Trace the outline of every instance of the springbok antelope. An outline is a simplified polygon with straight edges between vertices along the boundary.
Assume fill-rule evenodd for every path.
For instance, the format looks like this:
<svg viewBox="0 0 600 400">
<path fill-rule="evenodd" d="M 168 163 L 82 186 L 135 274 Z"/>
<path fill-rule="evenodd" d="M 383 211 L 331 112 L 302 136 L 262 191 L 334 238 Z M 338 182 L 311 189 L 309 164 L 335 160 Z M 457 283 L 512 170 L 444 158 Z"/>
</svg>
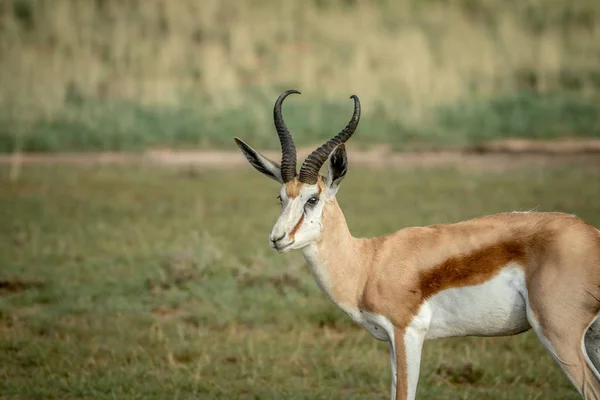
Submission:
<svg viewBox="0 0 600 400">
<path fill-rule="evenodd" d="M 282 211 L 270 233 L 270 244 L 278 253 L 300 248 L 318 285 L 328 298 L 377 339 L 389 342 L 392 366 L 391 399 L 415 399 L 419 374 L 422 345 L 425 339 L 467 336 L 501 336 L 518 334 L 531 328 L 584 399 L 600 399 L 600 322 L 596 322 L 600 311 L 600 230 L 572 215 L 540 212 L 504 213 L 476 218 L 458 223 L 405 228 L 381 237 L 353 238 L 335 196 L 348 166 L 344 144 L 356 130 L 361 112 L 358 96 L 353 95 L 354 113 L 348 125 L 336 136 L 310 154 L 296 174 L 296 150 L 291 136 L 282 118 L 281 105 L 287 96 L 298 91 L 288 90 L 280 95 L 274 106 L 274 121 L 282 149 L 281 166 L 268 159 L 236 137 L 236 143 L 254 168 L 283 185 L 279 193 Z M 320 175 L 320 169 L 328 161 L 327 175 Z"/>
</svg>

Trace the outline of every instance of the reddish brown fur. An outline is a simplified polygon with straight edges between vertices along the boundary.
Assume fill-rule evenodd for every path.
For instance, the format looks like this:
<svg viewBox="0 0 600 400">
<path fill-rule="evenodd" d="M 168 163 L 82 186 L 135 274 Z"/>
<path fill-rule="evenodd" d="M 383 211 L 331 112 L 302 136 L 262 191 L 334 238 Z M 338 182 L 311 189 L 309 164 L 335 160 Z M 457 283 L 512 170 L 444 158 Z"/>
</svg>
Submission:
<svg viewBox="0 0 600 400">
<path fill-rule="evenodd" d="M 327 200 L 321 219 L 322 233 L 317 245 L 318 270 L 315 275 L 330 298 L 345 308 L 371 312 L 386 318 L 391 322 L 396 332 L 398 368 L 397 399 L 405 399 L 406 381 L 402 336 L 425 300 L 446 289 L 480 284 L 490 279 L 512 262 L 522 268 L 526 276 L 526 285 L 532 309 L 560 356 L 573 366 L 566 366 L 576 383 L 589 382 L 592 378 L 581 355 L 581 338 L 587 325 L 600 309 L 600 262 L 600 231 L 572 215 L 553 213 L 507 213 L 478 218 L 454 224 L 406 228 L 385 236 L 368 239 L 352 238 L 337 200 Z M 600 393 L 600 384 L 589 389 Z M 571 336 L 578 339 L 577 343 L 568 340 Z"/>
<path fill-rule="evenodd" d="M 419 289 L 424 300 L 443 290 L 453 287 L 458 287 L 481 284 L 495 275 L 503 267 L 513 261 L 524 266 L 526 261 L 526 252 L 524 244 L 516 239 L 511 241 L 503 242 L 494 245 L 486 246 L 466 254 L 449 258 L 440 264 L 419 274 Z"/>
<path fill-rule="evenodd" d="M 293 180 L 285 184 L 285 188 L 286 196 L 291 199 L 296 198 L 300 193 L 301 188 L 304 184 L 299 181 L 298 178 L 294 178 Z M 317 194 L 320 195 L 325 185 L 321 176 L 317 180 Z"/>
<path fill-rule="evenodd" d="M 406 328 L 424 300 L 445 289 L 480 284 L 497 274 L 503 267 L 512 262 L 521 265 L 531 277 L 539 267 L 560 256 L 551 249 L 562 248 L 556 243 L 564 241 L 563 237 L 575 237 L 579 231 L 586 241 L 579 240 L 577 245 L 597 246 L 597 230 L 575 217 L 564 214 L 537 213 L 527 214 L 500 214 L 447 225 L 433 225 L 428 227 L 406 228 L 392 234 L 371 239 L 352 239 L 337 201 L 326 205 L 322 221 L 324 234 L 319 252 L 325 258 L 336 262 L 330 269 L 331 280 L 336 282 L 332 295 L 341 303 L 355 306 L 360 309 L 386 316 L 399 328 Z M 589 229 L 593 229 L 595 234 L 590 242 Z"/>
<path fill-rule="evenodd" d="M 292 199 L 298 196 L 300 192 L 302 185 L 297 178 L 295 178 L 289 182 L 285 184 L 285 188 L 286 196 L 291 199 Z"/>
<path fill-rule="evenodd" d="M 477 218 L 459 223 L 402 229 L 389 235 L 369 239 L 353 238 L 337 202 L 334 198 L 326 200 L 321 219 L 321 236 L 315 243 L 307 246 L 304 254 L 321 289 L 339 306 L 370 329 L 370 321 L 356 316 L 368 311 L 386 319 L 393 325 L 397 368 L 396 400 L 404 400 L 407 396 L 407 353 L 405 345 L 405 332 L 413 345 L 426 337 L 410 337 L 410 335 L 422 335 L 427 326 L 409 326 L 426 300 L 447 289 L 478 285 L 490 280 L 510 263 L 519 266 L 525 275 L 525 290 L 520 277 L 516 278 L 519 288 L 512 288 L 527 299 L 527 317 L 541 339 L 550 343 L 553 354 L 578 388 L 591 397 L 600 399 L 600 382 L 586 363 L 581 341 L 588 326 L 600 311 L 600 231 L 575 216 L 557 213 L 506 213 Z M 296 178 L 285 184 L 285 194 L 290 199 L 298 198 L 304 185 Z M 288 234 L 292 241 L 304 222 L 304 213 Z M 319 196 L 327 186 L 320 175 L 316 184 Z M 500 325 L 498 332 L 512 334 Z"/>
<path fill-rule="evenodd" d="M 290 232 L 289 236 L 291 241 L 293 241 L 296 233 L 302 224 L 304 219 L 304 215 L 303 213 L 294 227 Z"/>
</svg>

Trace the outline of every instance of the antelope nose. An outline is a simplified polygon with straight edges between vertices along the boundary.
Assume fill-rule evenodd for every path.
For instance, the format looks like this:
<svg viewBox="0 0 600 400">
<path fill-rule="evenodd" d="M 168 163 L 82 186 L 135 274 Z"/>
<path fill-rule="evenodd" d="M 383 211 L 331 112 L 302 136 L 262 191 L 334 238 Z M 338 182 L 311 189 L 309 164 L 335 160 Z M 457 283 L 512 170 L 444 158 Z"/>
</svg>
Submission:
<svg viewBox="0 0 600 400">
<path fill-rule="evenodd" d="M 270 238 L 272 243 L 275 244 L 286 236 L 286 235 L 285 231 L 281 236 L 276 238 L 276 237 L 273 236 Z"/>
</svg>

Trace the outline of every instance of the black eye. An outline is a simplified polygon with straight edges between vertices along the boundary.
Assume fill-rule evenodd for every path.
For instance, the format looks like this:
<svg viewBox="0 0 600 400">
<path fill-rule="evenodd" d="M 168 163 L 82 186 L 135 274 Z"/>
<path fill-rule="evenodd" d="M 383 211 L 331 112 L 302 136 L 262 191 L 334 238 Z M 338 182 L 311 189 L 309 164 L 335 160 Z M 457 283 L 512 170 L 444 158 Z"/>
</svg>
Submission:
<svg viewBox="0 0 600 400">
<path fill-rule="evenodd" d="M 306 204 L 309 205 L 313 206 L 317 204 L 319 200 L 320 199 L 316 196 L 311 196 L 313 197 L 309 198 Z"/>
<path fill-rule="evenodd" d="M 282 199 L 280 195 L 279 195 L 275 198 L 277 198 L 280 204 L 282 204 Z"/>
</svg>

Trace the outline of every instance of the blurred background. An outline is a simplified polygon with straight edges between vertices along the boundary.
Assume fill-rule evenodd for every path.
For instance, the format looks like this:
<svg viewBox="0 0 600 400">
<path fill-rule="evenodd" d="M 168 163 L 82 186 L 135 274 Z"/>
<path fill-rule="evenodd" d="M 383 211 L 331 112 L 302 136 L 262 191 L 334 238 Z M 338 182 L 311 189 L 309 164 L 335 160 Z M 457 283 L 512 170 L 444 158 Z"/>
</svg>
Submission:
<svg viewBox="0 0 600 400">
<path fill-rule="evenodd" d="M 304 94 L 287 99 L 282 112 L 302 156 L 341 130 L 352 114 L 351 93 L 360 96 L 363 112 L 359 128 L 348 144 L 349 171 L 337 196 L 354 237 L 379 236 L 409 226 L 448 223 L 502 211 L 559 211 L 575 214 L 600 228 L 600 2 L 596 0 L 75 0 L 0 0 L 0 399 L 388 399 L 390 368 L 387 345 L 372 338 L 320 293 L 300 253 L 277 254 L 268 246 L 268 234 L 279 213 L 278 186 L 249 166 L 232 141 L 235 135 L 277 160 L 281 156 L 272 118 L 273 102 L 283 90 L 295 88 Z M 511 337 L 436 340 L 424 344 L 418 399 L 579 399 L 578 394 L 531 332 Z"/>
<path fill-rule="evenodd" d="M 297 142 L 312 145 L 336 131 L 351 112 L 350 94 L 360 95 L 369 131 L 356 137 L 355 143 L 382 143 L 402 147 L 466 144 L 493 138 L 520 137 L 599 136 L 600 46 L 600 3 L 594 0 L 513 1 L 489 0 L 318 0 L 302 1 L 164 0 L 134 1 L 96 0 L 2 0 L 0 8 L 0 150 L 10 151 L 17 145 L 26 150 L 96 150 L 137 149 L 149 146 L 231 146 L 231 134 L 241 134 L 258 147 L 277 148 L 277 138 L 273 135 L 270 108 L 277 95 L 287 88 L 298 88 L 304 95 L 286 104 L 286 117 L 298 132 Z"/>
</svg>

